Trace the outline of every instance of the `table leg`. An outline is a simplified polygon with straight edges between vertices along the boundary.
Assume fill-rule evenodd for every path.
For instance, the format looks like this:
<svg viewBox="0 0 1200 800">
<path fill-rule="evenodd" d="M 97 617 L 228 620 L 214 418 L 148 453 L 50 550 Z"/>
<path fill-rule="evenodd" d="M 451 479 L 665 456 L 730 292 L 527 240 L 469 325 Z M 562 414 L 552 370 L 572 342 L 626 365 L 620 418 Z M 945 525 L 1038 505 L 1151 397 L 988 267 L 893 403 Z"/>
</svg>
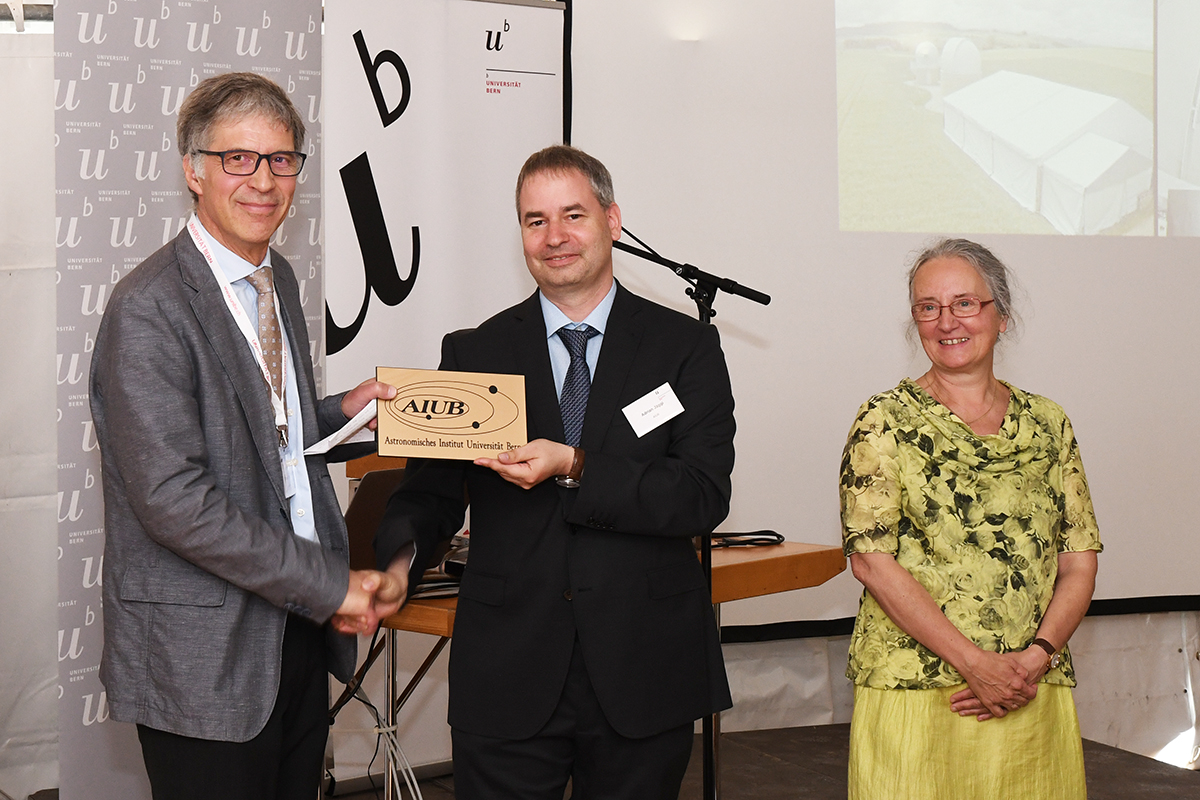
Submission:
<svg viewBox="0 0 1200 800">
<path fill-rule="evenodd" d="M 394 735 L 397 717 L 396 691 L 397 687 L 396 676 L 397 657 L 396 646 L 396 632 L 390 628 L 385 630 L 385 697 L 384 726 L 392 732 L 386 735 Z M 396 800 L 396 765 L 390 747 L 385 749 L 385 800 Z"/>
<path fill-rule="evenodd" d="M 387 628 L 385 652 L 385 711 L 384 720 L 390 736 L 398 738 L 397 728 L 399 712 L 424 678 L 442 651 L 450 641 L 450 637 L 440 637 L 401 693 L 397 696 L 396 668 L 397 664 L 397 631 Z M 402 800 L 397 794 L 400 767 L 396 764 L 389 746 L 385 755 L 385 800 Z"/>
<path fill-rule="evenodd" d="M 393 717 L 398 717 L 399 711 L 408 700 L 418 685 L 423 679 L 441 652 L 450 641 L 450 637 L 440 637 L 437 641 L 422 664 L 414 674 L 402 693 L 395 701 Z"/>
<path fill-rule="evenodd" d="M 340 711 L 354 696 L 364 680 L 367 673 L 382 653 L 386 642 L 386 635 L 375 643 L 364 662 L 346 686 L 338 700 L 332 706 L 329 713 L 330 717 L 330 727 L 334 724 L 337 715 Z"/>
</svg>

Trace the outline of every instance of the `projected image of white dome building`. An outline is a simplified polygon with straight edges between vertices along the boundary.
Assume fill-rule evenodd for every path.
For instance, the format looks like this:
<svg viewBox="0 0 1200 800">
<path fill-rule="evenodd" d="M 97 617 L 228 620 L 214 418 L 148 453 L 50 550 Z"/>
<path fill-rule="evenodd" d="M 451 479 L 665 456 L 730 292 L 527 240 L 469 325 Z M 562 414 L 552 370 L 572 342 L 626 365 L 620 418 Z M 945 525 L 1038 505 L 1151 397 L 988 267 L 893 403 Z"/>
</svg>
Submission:
<svg viewBox="0 0 1200 800">
<path fill-rule="evenodd" d="M 939 61 L 941 87 L 943 94 L 949 94 L 980 79 L 982 72 L 982 62 L 979 49 L 971 40 L 964 37 L 952 37 L 946 41 L 941 53 Z"/>
<path fill-rule="evenodd" d="M 916 84 L 925 87 L 934 87 L 939 84 L 940 70 L 940 55 L 936 45 L 928 41 L 923 41 L 917 47 L 910 68 L 914 75 Z"/>
</svg>

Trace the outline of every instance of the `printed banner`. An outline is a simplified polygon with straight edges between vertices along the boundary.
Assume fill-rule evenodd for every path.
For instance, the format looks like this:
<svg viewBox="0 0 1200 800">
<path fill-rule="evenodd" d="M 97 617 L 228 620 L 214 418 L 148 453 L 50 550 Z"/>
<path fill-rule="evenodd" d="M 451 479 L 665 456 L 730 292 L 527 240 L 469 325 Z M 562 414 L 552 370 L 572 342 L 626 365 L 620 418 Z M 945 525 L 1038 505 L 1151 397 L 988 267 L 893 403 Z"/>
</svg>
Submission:
<svg viewBox="0 0 1200 800">
<path fill-rule="evenodd" d="M 562 140 L 562 16 L 560 3 L 517 5 L 469 0 L 338 0 L 327 7 L 325 72 L 326 106 L 327 373 L 331 390 L 353 386 L 387 363 L 432 369 L 439 363 L 439 343 L 445 332 L 475 325 L 530 293 L 534 286 L 524 265 L 514 207 L 514 180 L 528 154 Z"/>
<path fill-rule="evenodd" d="M 315 356 L 321 352 L 321 146 L 321 0 L 267 0 L 254 4 L 218 3 L 207 0 L 58 0 L 55 11 L 55 67 L 58 422 L 60 761 L 60 796 L 65 800 L 133 800 L 150 797 L 134 726 L 109 724 L 106 695 L 97 675 L 102 643 L 101 579 L 104 531 L 99 455 L 88 403 L 88 370 L 97 327 L 115 283 L 182 229 L 191 211 L 175 139 L 176 116 L 185 95 L 205 77 L 228 71 L 255 71 L 275 80 L 288 91 L 308 125 L 308 160 L 289 217 L 271 242 L 296 268 Z"/>
</svg>

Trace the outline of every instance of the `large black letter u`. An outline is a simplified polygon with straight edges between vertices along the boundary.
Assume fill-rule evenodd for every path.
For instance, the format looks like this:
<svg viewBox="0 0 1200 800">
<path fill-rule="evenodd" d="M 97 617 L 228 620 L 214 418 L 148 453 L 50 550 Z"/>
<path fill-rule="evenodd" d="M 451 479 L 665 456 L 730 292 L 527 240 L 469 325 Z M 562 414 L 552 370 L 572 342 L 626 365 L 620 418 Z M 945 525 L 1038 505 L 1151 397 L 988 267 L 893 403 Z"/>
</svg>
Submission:
<svg viewBox="0 0 1200 800">
<path fill-rule="evenodd" d="M 344 328 L 336 325 L 327 302 L 325 312 L 327 354 L 332 355 L 347 347 L 357 335 L 365 320 L 372 290 L 386 306 L 396 306 L 409 295 L 417 278 L 420 258 L 420 244 L 419 227 L 412 226 L 412 254 L 409 275 L 404 280 L 399 277 L 397 265 L 367 154 L 364 152 L 340 170 L 340 174 L 363 260 L 365 276 L 364 298 L 357 316 L 353 323 Z"/>
</svg>

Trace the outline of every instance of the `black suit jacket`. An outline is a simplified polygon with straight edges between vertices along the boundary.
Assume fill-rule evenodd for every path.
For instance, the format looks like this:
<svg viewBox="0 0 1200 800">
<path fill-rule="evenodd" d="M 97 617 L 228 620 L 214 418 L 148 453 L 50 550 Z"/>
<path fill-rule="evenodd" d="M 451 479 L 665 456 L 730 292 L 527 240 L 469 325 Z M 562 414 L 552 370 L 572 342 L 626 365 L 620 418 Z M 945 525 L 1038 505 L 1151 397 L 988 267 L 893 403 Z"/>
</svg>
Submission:
<svg viewBox="0 0 1200 800">
<path fill-rule="evenodd" d="M 708 535 L 728 514 L 735 425 L 730 384 L 717 330 L 618 288 L 592 383 L 581 443 L 587 455 L 581 489 L 570 490 L 549 479 L 528 492 L 467 461 L 413 461 L 410 476 L 391 499 L 375 541 L 382 566 L 407 542 L 417 542 L 417 571 L 436 542 L 454 534 L 461 526 L 469 497 L 471 549 L 460 593 L 450 668 L 449 724 L 467 732 L 502 738 L 532 737 L 551 716 L 562 690 L 576 636 L 598 698 L 611 725 L 624 736 L 640 739 L 732 705 L 710 600 L 691 537 Z M 564 436 L 537 294 L 471 330 L 452 333 L 443 340 L 441 369 L 523 374 L 526 379 L 528 436 L 562 442 Z M 683 404 L 684 412 L 638 439 L 620 409 L 667 382 Z"/>
</svg>

